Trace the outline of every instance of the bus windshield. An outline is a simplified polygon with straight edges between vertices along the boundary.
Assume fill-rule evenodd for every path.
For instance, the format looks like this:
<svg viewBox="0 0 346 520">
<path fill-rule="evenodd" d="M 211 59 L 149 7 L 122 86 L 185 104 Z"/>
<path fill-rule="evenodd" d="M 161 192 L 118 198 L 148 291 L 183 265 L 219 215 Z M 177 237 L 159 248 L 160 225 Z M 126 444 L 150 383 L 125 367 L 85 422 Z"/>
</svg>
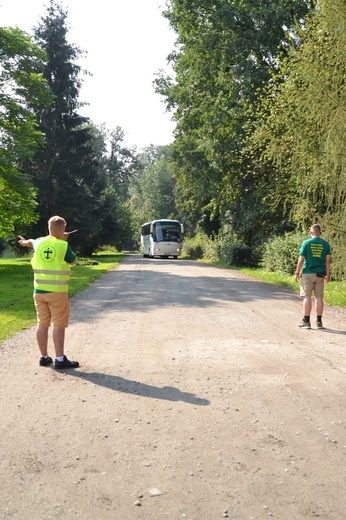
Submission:
<svg viewBox="0 0 346 520">
<path fill-rule="evenodd" d="M 153 240 L 159 242 L 163 241 L 170 242 L 181 242 L 181 226 L 179 222 L 161 220 L 154 222 L 153 229 Z"/>
</svg>

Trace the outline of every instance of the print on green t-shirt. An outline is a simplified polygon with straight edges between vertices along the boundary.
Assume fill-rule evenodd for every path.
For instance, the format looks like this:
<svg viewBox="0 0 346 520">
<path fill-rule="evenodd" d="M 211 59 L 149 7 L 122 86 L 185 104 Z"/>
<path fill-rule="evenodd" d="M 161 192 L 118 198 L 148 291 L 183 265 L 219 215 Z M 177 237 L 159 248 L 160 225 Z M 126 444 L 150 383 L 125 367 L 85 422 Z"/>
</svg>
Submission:
<svg viewBox="0 0 346 520">
<path fill-rule="evenodd" d="M 322 257 L 323 249 L 323 245 L 319 243 L 311 243 L 311 252 L 313 257 L 316 258 L 320 258 Z"/>
</svg>

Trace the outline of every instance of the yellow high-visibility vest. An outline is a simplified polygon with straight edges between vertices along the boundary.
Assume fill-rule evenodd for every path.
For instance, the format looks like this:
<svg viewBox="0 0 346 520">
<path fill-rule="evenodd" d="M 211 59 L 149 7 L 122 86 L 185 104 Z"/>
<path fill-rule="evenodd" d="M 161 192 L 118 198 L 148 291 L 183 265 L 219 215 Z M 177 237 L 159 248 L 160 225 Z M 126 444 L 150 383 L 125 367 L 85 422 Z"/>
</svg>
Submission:
<svg viewBox="0 0 346 520">
<path fill-rule="evenodd" d="M 68 292 L 70 273 L 70 265 L 64 260 L 68 245 L 66 241 L 49 236 L 40 238 L 36 244 L 34 254 L 32 258 L 31 263 L 34 273 L 34 289 L 50 292 Z"/>
</svg>

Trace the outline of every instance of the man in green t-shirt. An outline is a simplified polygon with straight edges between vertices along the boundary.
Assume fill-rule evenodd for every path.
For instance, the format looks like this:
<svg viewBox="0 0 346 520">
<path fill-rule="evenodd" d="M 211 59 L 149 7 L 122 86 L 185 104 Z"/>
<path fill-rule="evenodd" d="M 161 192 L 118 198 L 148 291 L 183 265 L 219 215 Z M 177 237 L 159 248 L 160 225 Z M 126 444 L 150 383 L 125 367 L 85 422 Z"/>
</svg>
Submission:
<svg viewBox="0 0 346 520">
<path fill-rule="evenodd" d="M 303 319 L 299 327 L 307 329 L 311 329 L 310 317 L 312 306 L 312 292 L 315 296 L 315 304 L 317 319 L 317 328 L 323 328 L 322 319 L 324 304 L 323 300 L 324 290 L 324 284 L 328 282 L 330 274 L 331 255 L 330 244 L 325 240 L 320 237 L 321 233 L 321 227 L 317 224 L 313 224 L 310 229 L 311 238 L 303 241 L 299 253 L 300 254 L 296 269 L 295 276 L 296 281 L 299 281 L 301 268 L 302 272 L 301 281 L 300 294 L 303 298 Z"/>
</svg>

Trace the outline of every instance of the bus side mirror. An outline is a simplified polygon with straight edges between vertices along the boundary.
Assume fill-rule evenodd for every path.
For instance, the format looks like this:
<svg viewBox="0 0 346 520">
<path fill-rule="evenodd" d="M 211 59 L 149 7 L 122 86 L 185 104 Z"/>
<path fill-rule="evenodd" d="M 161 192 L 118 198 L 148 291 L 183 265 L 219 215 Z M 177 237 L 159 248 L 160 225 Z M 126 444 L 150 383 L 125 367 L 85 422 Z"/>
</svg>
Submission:
<svg viewBox="0 0 346 520">
<path fill-rule="evenodd" d="M 152 223 L 150 226 L 150 234 L 153 234 L 154 230 L 154 227 Z"/>
<path fill-rule="evenodd" d="M 184 228 L 183 224 L 180 224 L 181 228 L 181 232 L 183 235 L 184 232 Z"/>
</svg>

